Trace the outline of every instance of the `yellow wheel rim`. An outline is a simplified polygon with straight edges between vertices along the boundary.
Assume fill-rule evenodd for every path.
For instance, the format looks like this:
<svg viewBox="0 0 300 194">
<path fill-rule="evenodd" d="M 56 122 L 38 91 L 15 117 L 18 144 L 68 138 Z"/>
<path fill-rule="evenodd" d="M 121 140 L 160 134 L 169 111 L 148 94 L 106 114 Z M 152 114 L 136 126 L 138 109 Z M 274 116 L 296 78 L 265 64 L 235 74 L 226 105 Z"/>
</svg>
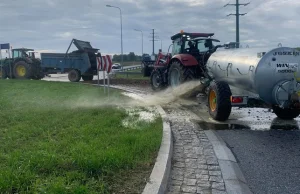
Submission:
<svg viewBox="0 0 300 194">
<path fill-rule="evenodd" d="M 217 105 L 216 100 L 216 94 L 214 90 L 211 90 L 209 96 L 209 105 L 211 110 L 214 111 L 216 110 L 216 105 L 217 107 L 216 103 Z"/>
<path fill-rule="evenodd" d="M 20 65 L 18 66 L 16 67 L 18 68 L 16 68 L 18 76 L 22 76 L 21 77 L 25 76 L 26 72 L 26 70 L 24 66 Z"/>
</svg>

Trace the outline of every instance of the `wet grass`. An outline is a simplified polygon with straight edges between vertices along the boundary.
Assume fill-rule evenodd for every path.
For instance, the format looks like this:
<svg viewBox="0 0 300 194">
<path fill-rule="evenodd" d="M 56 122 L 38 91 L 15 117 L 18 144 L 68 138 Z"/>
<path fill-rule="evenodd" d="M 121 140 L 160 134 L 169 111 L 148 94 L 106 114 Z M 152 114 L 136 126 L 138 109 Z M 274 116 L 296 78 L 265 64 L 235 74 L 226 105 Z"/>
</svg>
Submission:
<svg viewBox="0 0 300 194">
<path fill-rule="evenodd" d="M 37 81 L 0 80 L 0 161 L 0 193 L 126 193 L 140 193 L 145 185 L 145 179 L 149 178 L 160 145 L 162 133 L 162 120 L 158 119 L 151 123 L 142 123 L 138 129 L 127 128 L 122 126 L 122 120 L 127 117 L 126 112 L 111 105 L 103 106 L 108 102 L 125 102 L 129 100 L 115 90 L 111 90 L 111 99 L 106 99 L 102 89 L 80 84 Z M 93 102 L 91 106 L 87 105 L 89 101 Z M 94 102 L 101 101 L 101 106 Z"/>
</svg>

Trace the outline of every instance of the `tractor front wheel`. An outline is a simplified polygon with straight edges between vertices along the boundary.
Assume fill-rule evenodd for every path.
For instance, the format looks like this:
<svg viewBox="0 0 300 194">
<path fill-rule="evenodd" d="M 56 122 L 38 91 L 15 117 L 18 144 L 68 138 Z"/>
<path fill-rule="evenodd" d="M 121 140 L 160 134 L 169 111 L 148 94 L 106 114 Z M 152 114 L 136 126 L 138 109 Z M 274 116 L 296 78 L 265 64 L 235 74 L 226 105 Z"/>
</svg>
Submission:
<svg viewBox="0 0 300 194">
<path fill-rule="evenodd" d="M 164 87 L 163 78 L 160 72 L 158 71 L 160 70 L 153 70 L 153 73 L 152 71 L 150 79 L 152 88 L 154 91 L 158 91 L 163 89 Z"/>
<path fill-rule="evenodd" d="M 278 118 L 286 120 L 291 120 L 299 116 L 300 115 L 300 111 L 296 109 L 291 109 L 287 108 L 285 109 L 281 108 L 278 106 L 273 106 L 272 108 L 274 113 L 275 113 Z"/>
<path fill-rule="evenodd" d="M 79 70 L 74 69 L 72 70 L 68 73 L 68 77 L 69 81 L 74 82 L 79 82 L 81 78 L 81 74 Z"/>
<path fill-rule="evenodd" d="M 92 81 L 93 79 L 93 75 L 82 75 L 82 79 L 85 81 Z"/>
<path fill-rule="evenodd" d="M 24 61 L 20 61 L 16 63 L 13 68 L 13 74 L 15 78 L 20 79 L 30 79 L 30 78 L 32 74 L 32 70 L 31 65 L 27 63 Z"/>
<path fill-rule="evenodd" d="M 228 119 L 230 115 L 232 106 L 231 103 L 230 99 L 231 95 L 231 91 L 229 85 L 225 82 L 219 81 L 221 82 L 213 81 L 209 87 L 208 95 L 208 99 L 209 113 L 212 118 L 218 121 L 224 121 Z"/>
</svg>

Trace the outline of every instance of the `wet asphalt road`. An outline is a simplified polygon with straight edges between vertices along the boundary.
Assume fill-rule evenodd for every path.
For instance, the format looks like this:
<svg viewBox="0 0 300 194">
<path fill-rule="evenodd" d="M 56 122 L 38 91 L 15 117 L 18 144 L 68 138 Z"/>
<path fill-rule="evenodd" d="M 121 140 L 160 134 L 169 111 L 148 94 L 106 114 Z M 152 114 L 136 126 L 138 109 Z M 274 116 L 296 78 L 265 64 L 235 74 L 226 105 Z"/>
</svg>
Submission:
<svg viewBox="0 0 300 194">
<path fill-rule="evenodd" d="M 300 194 L 300 132 L 299 128 L 300 124 L 300 117 L 291 121 L 285 121 L 278 119 L 274 113 L 268 109 L 252 108 L 248 108 L 242 109 L 234 108 L 228 121 L 224 122 L 216 122 L 212 120 L 207 112 L 207 108 L 205 104 L 193 104 L 189 105 L 182 103 L 181 105 L 194 113 L 200 117 L 202 121 L 196 121 L 203 130 L 215 130 L 220 137 L 224 140 L 235 156 L 244 175 L 248 185 L 254 194 Z"/>
<path fill-rule="evenodd" d="M 300 194 L 300 130 L 281 130 L 257 131 L 238 129 L 236 130 L 217 130 L 217 134 L 225 141 L 236 157 L 247 181 L 250 188 L 255 194 Z"/>
</svg>

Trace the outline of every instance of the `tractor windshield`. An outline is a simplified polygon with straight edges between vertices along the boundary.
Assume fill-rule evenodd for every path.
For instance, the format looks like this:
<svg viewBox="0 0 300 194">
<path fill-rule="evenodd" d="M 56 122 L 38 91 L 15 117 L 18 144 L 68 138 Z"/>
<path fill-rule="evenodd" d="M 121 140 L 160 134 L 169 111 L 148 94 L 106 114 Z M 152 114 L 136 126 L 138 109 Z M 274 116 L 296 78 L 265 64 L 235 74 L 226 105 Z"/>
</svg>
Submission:
<svg viewBox="0 0 300 194">
<path fill-rule="evenodd" d="M 185 49 L 190 49 L 188 48 L 194 47 L 200 51 L 198 52 L 205 52 L 214 47 L 212 40 L 208 39 L 191 39 L 193 40 L 186 41 L 185 44 Z"/>
</svg>

